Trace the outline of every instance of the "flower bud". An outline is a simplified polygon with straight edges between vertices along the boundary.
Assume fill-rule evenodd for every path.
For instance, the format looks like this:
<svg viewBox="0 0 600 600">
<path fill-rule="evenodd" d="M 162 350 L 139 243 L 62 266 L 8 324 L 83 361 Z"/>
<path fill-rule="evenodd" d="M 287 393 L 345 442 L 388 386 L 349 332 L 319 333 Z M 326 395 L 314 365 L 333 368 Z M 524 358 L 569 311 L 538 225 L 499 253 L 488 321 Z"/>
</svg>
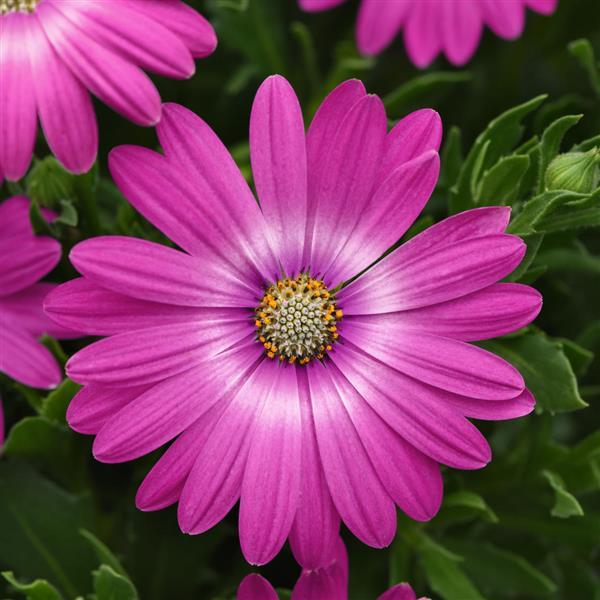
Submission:
<svg viewBox="0 0 600 600">
<path fill-rule="evenodd" d="M 558 155 L 549 165 L 545 176 L 546 189 L 551 190 L 565 190 L 582 193 L 589 193 L 597 189 L 600 178 L 600 148 L 594 148 L 587 152 L 575 152 Z"/>
<path fill-rule="evenodd" d="M 64 169 L 54 157 L 49 156 L 37 162 L 26 177 L 27 194 L 30 198 L 36 201 L 42 206 L 50 208 L 59 208 L 61 200 L 65 200 L 73 198 L 75 194 L 75 176 Z"/>
</svg>

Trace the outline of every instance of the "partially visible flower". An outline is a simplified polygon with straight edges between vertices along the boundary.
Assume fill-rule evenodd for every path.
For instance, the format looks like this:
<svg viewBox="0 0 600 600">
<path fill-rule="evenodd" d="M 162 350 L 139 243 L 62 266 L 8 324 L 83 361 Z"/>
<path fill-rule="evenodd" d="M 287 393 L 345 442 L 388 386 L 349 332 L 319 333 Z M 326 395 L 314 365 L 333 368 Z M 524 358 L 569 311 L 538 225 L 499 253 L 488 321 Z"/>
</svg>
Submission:
<svg viewBox="0 0 600 600">
<path fill-rule="evenodd" d="M 560 154 L 552 160 L 546 171 L 545 182 L 548 190 L 565 190 L 582 193 L 590 193 L 596 189 L 600 180 L 600 148 L 594 148 L 586 152 L 575 152 Z"/>
<path fill-rule="evenodd" d="M 61 369 L 50 351 L 37 340 L 44 333 L 63 339 L 79 336 L 72 330 L 59 326 L 43 313 L 43 298 L 57 285 L 38 281 L 56 266 L 61 256 L 61 245 L 52 238 L 34 235 L 29 219 L 29 199 L 22 197 L 11 197 L 0 205 L 0 371 L 17 381 L 31 387 L 49 389 L 55 387 L 62 379 Z M 50 220 L 55 216 L 49 211 L 44 211 L 44 216 Z"/>
<path fill-rule="evenodd" d="M 210 55 L 216 46 L 216 35 L 208 21 L 180 0 L 116 0 L 106 1 L 84 0 L 0 0 L 0 170 L 8 180 L 21 179 L 30 164 L 35 142 L 38 116 L 50 149 L 68 170 L 77 173 L 88 171 L 95 160 L 98 145 L 96 120 L 90 93 L 127 118 L 140 125 L 153 126 L 161 118 L 161 100 L 157 90 L 142 68 L 175 79 L 190 78 L 195 71 L 194 58 Z"/>
<path fill-rule="evenodd" d="M 339 537 L 336 543 L 335 553 L 330 563 L 323 567 L 312 570 L 303 569 L 292 591 L 291 600 L 348 600 L 348 588 L 349 570 L 347 553 L 343 541 Z M 278 596 L 275 590 L 267 580 L 258 574 L 250 574 L 243 579 L 237 591 L 237 600 L 278 600 Z M 417 600 L 416 596 L 410 585 L 405 582 L 394 586 L 379 596 L 377 600 Z M 423 597 L 418 600 L 428 600 Z"/>
<path fill-rule="evenodd" d="M 365 55 L 375 55 L 384 50 L 402 29 L 407 51 L 413 63 L 420 68 L 428 66 L 440 53 L 444 53 L 449 61 L 455 65 L 464 65 L 474 54 L 486 25 L 497 35 L 505 39 L 514 39 L 520 36 L 524 27 L 526 7 L 542 14 L 551 14 L 556 8 L 558 0 L 362 0 L 358 17 L 356 34 L 359 51 Z M 343 3 L 346 0 L 299 0 L 300 6 L 307 11 L 323 11 Z"/>
<path fill-rule="evenodd" d="M 143 481 L 135 500 L 142 510 L 157 510 L 179 501 L 178 519 L 184 533 L 199 534 L 219 523 L 239 500 L 240 544 L 248 561 L 260 565 L 274 558 L 288 537 L 299 564 L 314 569 L 329 559 L 342 520 L 363 542 L 379 548 L 391 543 L 396 530 L 396 504 L 413 519 L 424 521 L 434 517 L 443 497 L 439 462 L 460 469 L 480 469 L 492 459 L 489 444 L 469 419 L 507 419 L 530 413 L 535 402 L 518 371 L 502 359 L 470 343 L 514 331 L 533 320 L 541 308 L 541 295 L 526 285 L 499 282 L 516 268 L 526 252 L 522 239 L 505 233 L 510 215 L 509 207 L 482 207 L 443 220 L 378 260 L 402 237 L 424 207 L 438 179 L 441 123 L 438 113 L 425 109 L 406 116 L 388 133 L 384 104 L 355 79 L 341 84 L 323 102 L 305 133 L 301 108 L 291 85 L 279 75 L 267 79 L 257 92 L 250 119 L 250 154 L 259 205 L 227 149 L 204 121 L 180 105 L 166 104 L 157 131 L 163 154 L 133 146 L 113 149 L 108 164 L 117 185 L 136 209 L 179 246 L 180 250 L 133 237 L 109 236 L 87 240 L 74 247 L 69 258 L 82 277 L 61 286 L 47 298 L 46 309 L 62 325 L 106 337 L 75 354 L 66 366 L 70 377 L 85 386 L 71 402 L 67 416 L 73 429 L 96 436 L 92 450 L 99 461 L 114 463 L 137 459 L 176 438 Z"/>
</svg>

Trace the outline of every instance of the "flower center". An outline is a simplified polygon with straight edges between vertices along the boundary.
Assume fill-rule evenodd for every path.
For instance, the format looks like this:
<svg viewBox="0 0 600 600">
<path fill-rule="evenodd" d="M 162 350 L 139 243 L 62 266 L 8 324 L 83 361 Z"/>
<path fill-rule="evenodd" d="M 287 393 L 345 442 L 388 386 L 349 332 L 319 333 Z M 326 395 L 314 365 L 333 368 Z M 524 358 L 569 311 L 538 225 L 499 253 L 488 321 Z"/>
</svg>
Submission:
<svg viewBox="0 0 600 600">
<path fill-rule="evenodd" d="M 263 344 L 268 357 L 273 359 L 277 356 L 279 360 L 304 365 L 314 358 L 323 359 L 338 337 L 337 324 L 342 318 L 344 312 L 337 308 L 335 298 L 321 280 L 313 279 L 307 274 L 302 274 L 294 279 L 286 278 L 269 287 L 256 310 L 257 340 Z"/>
<path fill-rule="evenodd" d="M 35 9 L 40 0 L 0 0 L 0 16 L 2 16 L 14 12 L 32 13 Z"/>
</svg>

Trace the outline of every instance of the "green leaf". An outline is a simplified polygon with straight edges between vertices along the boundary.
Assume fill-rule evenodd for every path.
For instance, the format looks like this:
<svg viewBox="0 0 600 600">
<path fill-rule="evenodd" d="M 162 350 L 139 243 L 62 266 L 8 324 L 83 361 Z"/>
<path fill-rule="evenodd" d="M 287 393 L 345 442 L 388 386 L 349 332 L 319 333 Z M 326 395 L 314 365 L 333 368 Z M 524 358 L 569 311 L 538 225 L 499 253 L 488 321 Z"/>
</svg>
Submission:
<svg viewBox="0 0 600 600">
<path fill-rule="evenodd" d="M 420 559 L 430 587 L 445 600 L 485 600 L 461 568 L 462 558 L 451 553 L 437 544 L 425 543 L 419 550 Z"/>
<path fill-rule="evenodd" d="M 456 126 L 452 126 L 447 134 L 443 148 L 441 158 L 441 165 L 440 184 L 446 188 L 450 188 L 456 183 L 460 170 L 463 161 L 461 140 L 462 138 L 461 130 Z"/>
<path fill-rule="evenodd" d="M 505 596 L 517 596 L 529 598 L 536 597 L 546 597 L 556 593 L 557 587 L 552 580 L 536 568 L 522 556 L 498 548 L 492 544 L 470 541 L 453 541 L 447 545 L 464 557 L 462 568 L 484 593 L 495 599 L 498 595 Z"/>
<path fill-rule="evenodd" d="M 405 110 L 408 105 L 422 97 L 426 96 L 429 97 L 435 91 L 451 86 L 471 80 L 472 76 L 468 71 L 434 71 L 415 77 L 411 79 L 383 97 L 383 102 L 388 114 L 399 114 Z"/>
<path fill-rule="evenodd" d="M 83 499 L 67 493 L 37 473 L 24 462 L 3 460 L 0 467 L 0 563 L 25 577 L 42 578 L 57 586 L 67 597 L 72 598 L 87 591 L 91 587 L 90 574 L 96 563 L 93 554 L 77 531 L 81 528 L 90 528 L 92 519 L 89 505 Z"/>
<path fill-rule="evenodd" d="M 584 513 L 577 499 L 566 490 L 564 482 L 558 474 L 552 471 L 545 469 L 541 473 L 555 492 L 555 503 L 551 511 L 552 515 L 559 518 L 568 518 L 572 516 L 582 516 Z"/>
<path fill-rule="evenodd" d="M 94 587 L 97 600 L 135 600 L 139 597 L 133 583 L 107 565 L 101 565 L 99 569 L 93 573 L 94 581 Z"/>
<path fill-rule="evenodd" d="M 569 462 L 578 463 L 600 458 L 600 430 L 591 434 L 578 443 L 571 451 L 569 455 Z"/>
<path fill-rule="evenodd" d="M 45 580 L 37 579 L 32 582 L 27 584 L 17 581 L 12 572 L 6 571 L 1 574 L 10 584 L 14 588 L 25 596 L 29 600 L 62 600 L 62 596 L 57 589 Z"/>
<path fill-rule="evenodd" d="M 507 281 L 513 282 L 522 281 L 523 278 L 528 271 L 537 255 L 543 239 L 543 235 L 539 234 L 531 234 L 533 235 L 523 236 L 523 240 L 525 243 L 527 248 L 525 256 L 515 271 L 514 271 L 507 277 Z"/>
<path fill-rule="evenodd" d="M 489 123 L 487 127 L 478 137 L 472 147 L 463 165 L 457 183 L 452 190 L 450 201 L 450 207 L 452 214 L 475 206 L 474 199 L 475 184 L 479 179 L 478 175 L 496 164 L 501 157 L 511 152 L 522 137 L 524 129 L 521 122 L 527 115 L 538 108 L 547 97 L 543 95 L 532 99 L 505 112 Z"/>
<path fill-rule="evenodd" d="M 556 342 L 561 344 L 562 349 L 570 362 L 573 369 L 577 376 L 583 376 L 586 372 L 594 357 L 593 352 L 589 351 L 573 341 L 565 338 L 555 338 Z"/>
<path fill-rule="evenodd" d="M 590 83 L 596 94 L 600 95 L 600 75 L 593 48 L 589 40 L 583 38 L 571 42 L 568 47 L 570 53 L 578 60 L 581 65 L 587 72 Z"/>
<path fill-rule="evenodd" d="M 534 233 L 541 233 L 546 231 L 546 228 L 539 225 L 545 216 L 562 205 L 574 201 L 588 198 L 587 195 L 562 190 L 560 191 L 551 191 L 543 192 L 525 203 L 517 215 L 510 221 L 509 232 L 522 237 Z"/>
<path fill-rule="evenodd" d="M 80 440 L 65 426 L 49 420 L 40 416 L 23 418 L 13 426 L 5 443 L 4 452 L 6 456 L 26 460 L 62 483 L 75 488 L 82 483 L 85 457 L 81 451 Z"/>
<path fill-rule="evenodd" d="M 600 274 L 600 258 L 591 254 L 584 250 L 575 248 L 560 247 L 541 252 L 536 259 L 536 262 L 545 266 L 549 272 L 558 271 L 565 271 L 569 273 L 579 273 L 595 275 Z"/>
<path fill-rule="evenodd" d="M 575 375 L 561 343 L 548 337 L 542 333 L 533 331 L 524 335 L 487 341 L 480 344 L 485 348 L 503 357 L 520 371 L 524 378 L 527 386 L 534 394 L 538 406 L 552 413 L 576 410 L 587 406 L 580 395 Z"/>
<path fill-rule="evenodd" d="M 468 520 L 480 516 L 489 522 L 494 523 L 498 522 L 498 518 L 494 512 L 487 504 L 483 497 L 473 492 L 465 490 L 460 491 L 449 494 L 444 498 L 444 502 L 438 518 L 443 521 L 457 521 Z"/>
<path fill-rule="evenodd" d="M 109 567 L 115 572 L 127 578 L 128 576 L 125 570 L 118 559 L 104 543 L 89 531 L 83 529 L 79 532 L 88 542 L 94 550 L 99 561 Z"/>
<path fill-rule="evenodd" d="M 543 215 L 536 221 L 535 228 L 537 231 L 549 233 L 570 230 L 582 229 L 600 226 L 600 189 L 589 196 L 563 203 L 554 210 Z"/>
<path fill-rule="evenodd" d="M 66 420 L 65 416 L 68 405 L 74 396 L 79 390 L 81 386 L 66 378 L 60 385 L 60 386 L 48 394 L 44 400 L 41 409 L 41 414 L 48 419 L 60 424 L 65 424 Z"/>
<path fill-rule="evenodd" d="M 476 197 L 476 203 L 479 205 L 511 205 L 516 199 L 522 179 L 529 168 L 530 162 L 529 156 L 525 155 L 511 155 L 503 158 L 485 173 L 478 186 Z"/>
</svg>

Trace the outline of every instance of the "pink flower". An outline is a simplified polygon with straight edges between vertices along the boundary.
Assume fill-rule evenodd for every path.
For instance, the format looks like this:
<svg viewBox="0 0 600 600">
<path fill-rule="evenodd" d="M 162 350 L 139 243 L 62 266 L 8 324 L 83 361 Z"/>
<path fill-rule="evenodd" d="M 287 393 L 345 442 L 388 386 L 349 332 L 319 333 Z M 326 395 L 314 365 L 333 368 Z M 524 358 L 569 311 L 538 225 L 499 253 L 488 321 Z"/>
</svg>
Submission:
<svg viewBox="0 0 600 600">
<path fill-rule="evenodd" d="M 346 550 L 342 540 L 338 538 L 334 555 L 329 564 L 314 570 L 303 569 L 299 578 L 292 592 L 291 600 L 348 600 L 348 560 Z M 250 574 L 243 579 L 237 591 L 237 600 L 278 600 L 278 595 L 269 582 L 258 574 Z M 379 596 L 377 600 L 417 600 L 416 595 L 409 584 L 403 583 L 394 586 Z M 419 600 L 428 600 L 424 597 Z"/>
<path fill-rule="evenodd" d="M 72 331 L 58 326 L 44 314 L 42 304 L 44 296 L 56 285 L 38 281 L 53 269 L 61 258 L 61 245 L 52 238 L 34 235 L 29 219 L 29 199 L 22 197 L 13 197 L 0 204 L 0 284 L 0 372 L 28 386 L 47 389 L 55 387 L 62 379 L 61 369 L 50 351 L 37 340 L 44 332 L 58 338 L 70 338 L 79 335 Z M 50 220 L 55 216 L 49 211 L 45 211 L 45 216 Z M 0 426 L 0 443 L 4 429 Z M 0 414 L 0 425 L 3 419 Z"/>
<path fill-rule="evenodd" d="M 407 52 L 413 63 L 420 68 L 426 67 L 442 52 L 453 65 L 462 65 L 469 61 L 474 54 L 486 25 L 498 36 L 508 40 L 518 38 L 523 32 L 526 7 L 549 16 L 556 8 L 559 0 L 361 0 L 356 33 L 358 49 L 363 55 L 376 55 L 385 49 L 402 29 Z M 346 0 L 299 0 L 300 7 L 307 11 L 323 11 L 341 4 Z"/>
<path fill-rule="evenodd" d="M 38 115 L 50 149 L 67 169 L 76 173 L 88 171 L 95 160 L 98 145 L 97 126 L 90 93 L 127 118 L 140 125 L 155 125 L 160 119 L 161 107 L 159 94 L 143 68 L 172 78 L 188 78 L 194 74 L 194 57 L 208 56 L 216 47 L 216 37 L 210 23 L 180 0 L 116 0 L 99 2 L 90 0 L 3 0 L 0 4 L 0 129 L 0 171 L 8 180 L 18 180 L 26 172 L 31 160 L 35 141 Z"/>
<path fill-rule="evenodd" d="M 226 148 L 206 123 L 182 106 L 166 104 L 157 132 L 164 155 L 131 145 L 113 150 L 108 163 L 116 183 L 134 207 L 182 249 L 178 250 L 136 238 L 109 236 L 84 241 L 73 249 L 70 260 L 83 277 L 65 284 L 48 297 L 45 308 L 58 323 L 106 337 L 74 355 L 66 367 L 70 377 L 86 386 L 71 403 L 67 418 L 75 430 L 96 436 L 93 451 L 98 460 L 109 463 L 133 460 L 177 438 L 140 485 L 137 507 L 154 511 L 179 501 L 179 524 L 185 533 L 198 534 L 214 526 L 240 501 L 240 541 L 247 560 L 258 565 L 273 559 L 289 535 L 296 558 L 306 569 L 321 566 L 336 544 L 340 517 L 354 534 L 370 546 L 383 547 L 393 541 L 396 525 L 396 504 L 415 520 L 428 520 L 436 514 L 443 496 L 439 462 L 459 469 L 480 469 L 491 459 L 490 446 L 468 419 L 508 419 L 529 413 L 535 403 L 517 370 L 493 354 L 466 343 L 512 332 L 530 322 L 540 310 L 541 296 L 529 286 L 497 283 L 522 261 L 526 246 L 519 238 L 505 234 L 510 209 L 502 206 L 476 209 L 448 218 L 410 240 L 344 287 L 339 287 L 368 268 L 407 231 L 426 203 L 438 179 L 441 124 L 436 112 L 422 109 L 404 118 L 388 133 L 384 105 L 355 79 L 342 84 L 323 102 L 306 135 L 301 110 L 292 87 L 279 75 L 265 80 L 254 101 L 250 125 L 251 160 L 260 207 Z"/>
</svg>

